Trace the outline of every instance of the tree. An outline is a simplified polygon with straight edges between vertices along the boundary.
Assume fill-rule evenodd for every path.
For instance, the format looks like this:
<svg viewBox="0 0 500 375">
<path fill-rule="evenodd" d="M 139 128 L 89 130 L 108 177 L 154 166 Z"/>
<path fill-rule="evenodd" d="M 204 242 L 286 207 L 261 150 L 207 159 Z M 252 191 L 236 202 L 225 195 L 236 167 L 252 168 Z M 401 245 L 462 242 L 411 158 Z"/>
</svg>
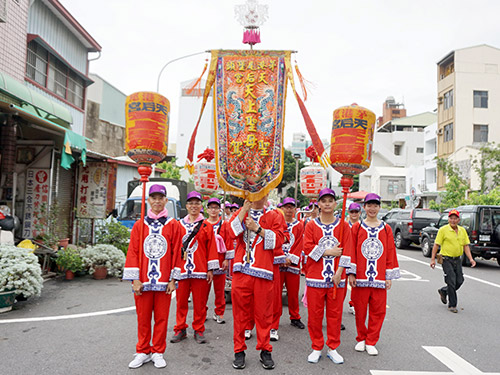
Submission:
<svg viewBox="0 0 500 375">
<path fill-rule="evenodd" d="M 166 178 L 175 179 L 179 180 L 181 176 L 180 173 L 181 167 L 176 166 L 176 158 L 175 158 L 168 162 L 164 161 L 160 163 L 157 164 L 157 167 L 166 171 L 161 174 L 161 177 Z"/>
<path fill-rule="evenodd" d="M 430 208 L 442 211 L 447 208 L 459 206 L 465 202 L 466 193 L 469 189 L 469 185 L 461 176 L 457 167 L 455 166 L 448 160 L 443 158 L 437 158 L 437 168 L 443 171 L 447 177 L 448 181 L 445 185 L 445 192 L 441 193 L 441 203 L 437 203 L 434 201 L 429 202 Z"/>
<path fill-rule="evenodd" d="M 480 193 L 486 193 L 493 187 L 500 185 L 500 146 L 493 142 L 483 145 L 480 149 L 479 155 L 473 161 L 473 167 L 478 174 L 481 182 Z M 487 184 L 490 177 L 491 179 L 491 184 Z"/>
</svg>

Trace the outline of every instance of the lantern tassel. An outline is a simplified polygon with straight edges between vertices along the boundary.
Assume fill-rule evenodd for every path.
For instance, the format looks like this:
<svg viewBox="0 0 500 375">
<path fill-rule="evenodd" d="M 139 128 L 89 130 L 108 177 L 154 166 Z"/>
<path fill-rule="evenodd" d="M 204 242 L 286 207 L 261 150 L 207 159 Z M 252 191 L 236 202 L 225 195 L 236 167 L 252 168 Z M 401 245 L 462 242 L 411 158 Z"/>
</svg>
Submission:
<svg viewBox="0 0 500 375">
<path fill-rule="evenodd" d="M 208 63 L 208 59 L 207 59 L 202 72 L 199 78 L 194 82 L 192 86 L 188 88 L 186 92 L 189 96 L 195 89 L 196 91 L 196 96 L 199 97 L 201 96 L 201 82 L 202 78 L 205 73 L 207 69 Z"/>
<path fill-rule="evenodd" d="M 299 69 L 298 65 L 296 62 L 295 68 L 297 76 L 298 76 L 299 82 L 301 86 L 304 98 L 304 102 L 307 101 L 307 96 L 306 83 L 310 83 L 309 81 L 305 80 Z"/>
</svg>

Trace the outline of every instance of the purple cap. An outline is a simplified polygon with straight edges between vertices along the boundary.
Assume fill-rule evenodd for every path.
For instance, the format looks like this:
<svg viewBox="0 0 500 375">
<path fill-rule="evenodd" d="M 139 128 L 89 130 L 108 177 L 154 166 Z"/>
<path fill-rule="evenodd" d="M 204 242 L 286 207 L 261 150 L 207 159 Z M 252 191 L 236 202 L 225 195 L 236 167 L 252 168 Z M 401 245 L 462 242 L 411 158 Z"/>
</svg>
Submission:
<svg viewBox="0 0 500 375">
<path fill-rule="evenodd" d="M 233 203 L 231 206 L 231 208 L 239 209 L 239 205 L 237 203 Z"/>
<path fill-rule="evenodd" d="M 351 203 L 348 208 L 348 211 L 359 211 L 361 210 L 361 206 L 357 203 Z"/>
<path fill-rule="evenodd" d="M 190 191 L 192 192 L 188 193 L 186 201 L 189 201 L 191 199 L 197 199 L 201 201 L 202 201 L 202 197 L 200 193 L 196 191 Z"/>
<path fill-rule="evenodd" d="M 281 208 L 283 205 L 283 203 L 278 203 L 277 206 L 279 208 Z"/>
<path fill-rule="evenodd" d="M 296 206 L 296 203 L 294 199 L 295 198 L 287 197 L 283 200 L 282 205 L 283 206 L 287 204 L 293 204 L 291 205 Z"/>
<path fill-rule="evenodd" d="M 331 189 L 329 188 L 325 188 L 320 191 L 318 199 L 319 200 L 324 196 L 329 195 L 333 196 L 334 200 L 336 197 L 335 192 Z"/>
<path fill-rule="evenodd" d="M 210 198 L 207 203 L 207 208 L 211 203 L 215 203 L 219 205 L 220 208 L 221 204 L 221 203 L 219 199 L 214 197 L 215 198 Z"/>
<path fill-rule="evenodd" d="M 149 190 L 149 196 L 150 196 L 155 193 L 158 193 L 163 195 L 166 196 L 166 190 L 165 186 L 158 184 L 154 184 L 153 186 L 152 184 Z"/>
<path fill-rule="evenodd" d="M 369 202 L 376 202 L 380 204 L 380 199 L 382 198 L 378 195 L 374 193 L 370 193 L 365 196 L 364 201 L 365 204 Z"/>
</svg>

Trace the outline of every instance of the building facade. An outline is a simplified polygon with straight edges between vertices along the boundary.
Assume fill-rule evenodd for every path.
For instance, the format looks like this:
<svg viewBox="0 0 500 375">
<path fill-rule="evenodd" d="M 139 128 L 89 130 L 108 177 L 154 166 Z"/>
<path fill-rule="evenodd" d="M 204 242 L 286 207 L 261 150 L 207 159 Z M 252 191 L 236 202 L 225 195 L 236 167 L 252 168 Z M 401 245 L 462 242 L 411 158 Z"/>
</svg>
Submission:
<svg viewBox="0 0 500 375">
<path fill-rule="evenodd" d="M 487 142 L 500 142 L 500 49 L 485 44 L 451 51 L 437 63 L 437 83 L 438 89 L 437 156 L 441 158 L 446 158 L 458 163 L 460 169 L 466 173 L 464 177 L 471 181 L 471 190 L 479 189 L 478 180 L 474 174 L 474 170 L 467 165 L 471 157 L 481 145 Z M 437 189 L 442 190 L 446 182 L 446 177 L 438 170 L 437 181 Z"/>
</svg>

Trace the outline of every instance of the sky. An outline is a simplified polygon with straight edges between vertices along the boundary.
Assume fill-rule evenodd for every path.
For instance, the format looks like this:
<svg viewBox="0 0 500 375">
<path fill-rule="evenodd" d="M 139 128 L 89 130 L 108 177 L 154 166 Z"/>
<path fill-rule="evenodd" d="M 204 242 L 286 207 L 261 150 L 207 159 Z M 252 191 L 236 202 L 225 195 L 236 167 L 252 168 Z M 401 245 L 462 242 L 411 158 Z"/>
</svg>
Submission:
<svg viewBox="0 0 500 375">
<path fill-rule="evenodd" d="M 404 103 L 408 116 L 437 109 L 437 80 L 436 63 L 452 50 L 483 44 L 500 48 L 500 1 L 496 0 L 343 0 L 258 0 L 269 7 L 269 18 L 261 28 L 261 41 L 255 49 L 287 49 L 297 51 L 291 59 L 297 62 L 304 78 L 312 84 L 305 104 L 320 136 L 330 139 L 333 112 L 336 108 L 354 103 L 369 109 L 381 116 L 383 103 L 388 96 L 393 96 L 398 103 Z M 242 42 L 243 29 L 234 16 L 234 5 L 243 4 L 245 0 L 59 0 L 103 48 L 100 58 L 90 63 L 90 72 L 97 74 L 127 95 L 139 91 L 156 91 L 159 72 L 167 62 L 183 56 L 212 49 L 249 49 Z M 196 78 L 201 74 L 206 59 L 210 58 L 208 53 L 176 61 L 168 65 L 161 76 L 159 92 L 171 101 L 171 122 L 169 142 L 174 142 L 178 129 L 178 100 L 180 92 L 180 82 Z M 307 133 L 298 105 L 289 86 L 285 120 L 285 146 L 289 145 L 294 132 Z"/>
</svg>

